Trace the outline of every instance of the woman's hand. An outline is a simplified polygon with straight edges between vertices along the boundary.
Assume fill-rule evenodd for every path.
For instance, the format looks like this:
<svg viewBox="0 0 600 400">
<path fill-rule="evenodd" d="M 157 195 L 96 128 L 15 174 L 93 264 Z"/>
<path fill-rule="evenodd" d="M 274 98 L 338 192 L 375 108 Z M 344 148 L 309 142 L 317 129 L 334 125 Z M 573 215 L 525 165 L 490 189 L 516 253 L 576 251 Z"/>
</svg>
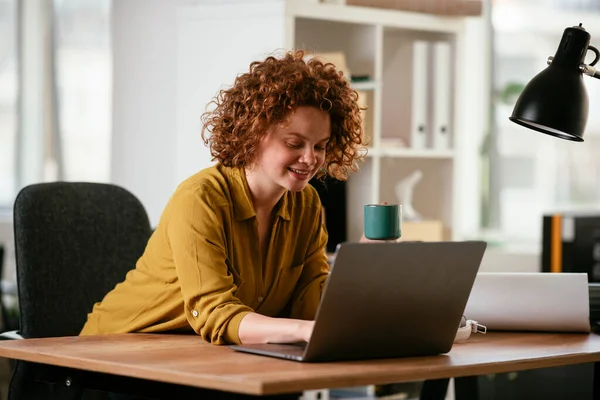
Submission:
<svg viewBox="0 0 600 400">
<path fill-rule="evenodd" d="M 242 344 L 259 343 L 291 343 L 303 341 L 308 342 L 312 334 L 314 325 L 314 321 L 296 319 L 268 317 L 257 313 L 249 313 L 243 317 L 240 323 L 238 331 L 239 339 Z"/>
<path fill-rule="evenodd" d="M 314 321 L 310 321 L 302 320 L 300 322 L 300 337 L 301 337 L 303 341 L 307 342 L 309 341 L 313 331 L 314 327 Z"/>
</svg>

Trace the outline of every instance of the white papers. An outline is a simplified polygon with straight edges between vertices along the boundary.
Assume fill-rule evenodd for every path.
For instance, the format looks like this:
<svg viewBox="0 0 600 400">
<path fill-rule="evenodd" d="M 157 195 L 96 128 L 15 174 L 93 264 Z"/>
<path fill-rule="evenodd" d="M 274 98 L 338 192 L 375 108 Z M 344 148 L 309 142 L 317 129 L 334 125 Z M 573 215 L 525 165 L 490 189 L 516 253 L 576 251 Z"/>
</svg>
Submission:
<svg viewBox="0 0 600 400">
<path fill-rule="evenodd" d="M 449 150 L 454 146 L 453 140 L 454 86 L 455 56 L 452 41 L 436 40 L 432 38 L 418 38 L 402 35 L 388 35 L 384 43 L 383 81 L 390 83 L 383 86 L 381 103 L 382 107 L 382 138 L 402 138 L 408 148 L 420 150 L 430 149 Z"/>
<path fill-rule="evenodd" d="M 590 332 L 589 309 L 589 294 L 587 274 L 581 273 L 478 273 L 464 313 L 467 318 L 477 321 L 491 330 L 551 331 L 570 332 Z"/>
</svg>

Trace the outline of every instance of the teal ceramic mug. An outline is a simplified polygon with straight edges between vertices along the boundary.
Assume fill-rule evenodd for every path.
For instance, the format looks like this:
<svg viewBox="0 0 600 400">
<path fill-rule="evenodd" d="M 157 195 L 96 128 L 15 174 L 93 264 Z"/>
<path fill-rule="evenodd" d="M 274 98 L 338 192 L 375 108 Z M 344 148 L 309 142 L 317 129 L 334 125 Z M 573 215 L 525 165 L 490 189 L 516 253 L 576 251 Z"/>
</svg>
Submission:
<svg viewBox="0 0 600 400">
<path fill-rule="evenodd" d="M 367 239 L 374 240 L 394 240 L 401 237 L 401 205 L 395 204 L 369 204 L 364 206 L 364 234 Z"/>
</svg>

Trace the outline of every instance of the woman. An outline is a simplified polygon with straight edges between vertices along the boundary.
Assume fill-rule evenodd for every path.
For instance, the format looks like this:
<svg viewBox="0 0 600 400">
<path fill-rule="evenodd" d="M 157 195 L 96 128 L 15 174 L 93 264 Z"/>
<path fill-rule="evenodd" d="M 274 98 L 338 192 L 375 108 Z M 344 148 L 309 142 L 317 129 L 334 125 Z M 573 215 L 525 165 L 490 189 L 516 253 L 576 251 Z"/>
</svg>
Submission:
<svg viewBox="0 0 600 400">
<path fill-rule="evenodd" d="M 203 115 L 203 138 L 217 164 L 201 171 L 181 183 L 167 204 L 159 223 L 136 267 L 91 312 L 81 334 L 137 332 L 194 332 L 212 344 L 228 344 L 307 341 L 311 335 L 314 318 L 328 270 L 325 249 L 327 238 L 320 200 L 315 190 L 308 183 L 312 177 L 327 175 L 345 180 L 361 156 L 362 138 L 361 118 L 356 93 L 335 66 L 313 59 L 306 61 L 304 52 L 298 51 L 252 63 L 248 72 L 239 76 L 230 89 L 221 91 L 214 101 L 215 109 Z"/>
</svg>

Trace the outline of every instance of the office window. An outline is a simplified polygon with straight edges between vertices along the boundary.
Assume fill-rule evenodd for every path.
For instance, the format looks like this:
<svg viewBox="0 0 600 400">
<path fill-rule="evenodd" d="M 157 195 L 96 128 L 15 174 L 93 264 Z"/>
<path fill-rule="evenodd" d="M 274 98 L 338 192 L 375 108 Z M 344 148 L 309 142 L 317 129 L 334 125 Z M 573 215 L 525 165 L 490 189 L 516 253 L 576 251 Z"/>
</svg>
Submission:
<svg viewBox="0 0 600 400">
<path fill-rule="evenodd" d="M 565 28 L 582 22 L 592 37 L 591 45 L 600 45 L 600 31 L 597 26 L 600 19 L 600 2 L 583 0 L 574 2 L 553 0 L 519 1 L 492 1 L 491 21 L 493 32 L 493 97 L 491 102 L 494 117 L 491 136 L 483 156 L 490 158 L 490 172 L 486 183 L 490 190 L 483 195 L 484 212 L 482 224 L 485 229 L 496 231 L 502 240 L 509 242 L 531 243 L 535 247 L 541 242 L 542 217 L 544 213 L 565 210 L 600 210 L 600 157 L 600 114 L 593 112 L 600 107 L 600 81 L 584 76 L 590 102 L 590 112 L 584 143 L 577 143 L 561 140 L 526 129 L 508 120 L 518 96 L 526 83 L 546 67 L 547 56 L 554 56 Z M 588 62 L 593 59 L 593 53 L 589 52 Z"/>
<path fill-rule="evenodd" d="M 110 39 L 111 0 L 0 0 L 0 208 L 10 210 L 16 194 L 23 186 L 32 183 L 57 180 L 109 181 L 110 175 L 112 61 Z"/>
</svg>

